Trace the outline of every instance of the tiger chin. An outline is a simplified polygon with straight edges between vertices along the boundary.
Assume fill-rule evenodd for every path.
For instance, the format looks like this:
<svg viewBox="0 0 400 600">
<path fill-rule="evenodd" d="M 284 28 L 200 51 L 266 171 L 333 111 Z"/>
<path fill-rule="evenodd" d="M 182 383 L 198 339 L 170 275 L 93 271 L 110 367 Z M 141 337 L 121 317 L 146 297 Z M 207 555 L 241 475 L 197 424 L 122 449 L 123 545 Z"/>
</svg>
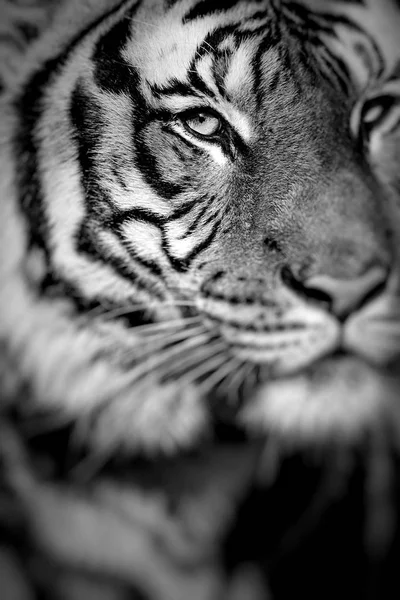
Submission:
<svg viewBox="0 0 400 600">
<path fill-rule="evenodd" d="M 357 446 L 367 433 L 386 431 L 398 439 L 400 366 L 400 204 L 399 53 L 397 34 L 400 18 L 394 3 L 325 3 L 323 13 L 319 2 L 292 3 L 269 1 L 215 3 L 187 0 L 69 1 L 56 10 L 49 25 L 29 49 L 5 93 L 1 130 L 1 253 L 0 328 L 4 422 L 47 417 L 72 425 L 74 439 L 105 457 L 178 457 L 210 443 L 217 422 L 242 432 L 250 448 L 272 435 L 289 447 Z M 187 586 L 170 598 L 212 598 Z"/>
</svg>

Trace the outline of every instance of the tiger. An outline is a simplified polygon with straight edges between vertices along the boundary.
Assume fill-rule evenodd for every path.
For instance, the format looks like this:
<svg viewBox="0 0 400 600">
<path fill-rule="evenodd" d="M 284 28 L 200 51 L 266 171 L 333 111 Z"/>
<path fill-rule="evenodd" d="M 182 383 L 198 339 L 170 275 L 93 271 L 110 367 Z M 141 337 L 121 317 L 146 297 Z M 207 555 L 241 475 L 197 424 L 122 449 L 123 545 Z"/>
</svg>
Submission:
<svg viewBox="0 0 400 600">
<path fill-rule="evenodd" d="M 400 538 L 398 502 L 400 343 L 400 12 L 397 0 L 2 0 L 1 66 L 0 341 L 0 586 L 3 600 L 189 600 L 291 600 L 295 598 L 388 598 L 400 592 L 396 567 Z"/>
</svg>

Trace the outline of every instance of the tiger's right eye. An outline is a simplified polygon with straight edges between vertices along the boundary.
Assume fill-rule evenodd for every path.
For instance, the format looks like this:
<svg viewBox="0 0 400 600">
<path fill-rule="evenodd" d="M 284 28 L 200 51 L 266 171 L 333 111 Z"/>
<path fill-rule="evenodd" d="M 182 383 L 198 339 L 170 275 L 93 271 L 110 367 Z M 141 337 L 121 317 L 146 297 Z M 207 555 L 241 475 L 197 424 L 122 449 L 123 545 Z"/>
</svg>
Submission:
<svg viewBox="0 0 400 600">
<path fill-rule="evenodd" d="M 215 136 L 220 130 L 222 126 L 221 119 L 213 113 L 206 111 L 199 111 L 181 119 L 182 123 L 188 131 L 204 138 Z"/>
<path fill-rule="evenodd" d="M 360 121 L 361 121 L 360 125 L 362 134 L 364 138 L 368 139 L 373 131 L 383 124 L 383 123 L 389 115 L 396 102 L 394 97 L 389 95 L 383 95 L 368 100 L 365 102 L 361 112 Z"/>
</svg>

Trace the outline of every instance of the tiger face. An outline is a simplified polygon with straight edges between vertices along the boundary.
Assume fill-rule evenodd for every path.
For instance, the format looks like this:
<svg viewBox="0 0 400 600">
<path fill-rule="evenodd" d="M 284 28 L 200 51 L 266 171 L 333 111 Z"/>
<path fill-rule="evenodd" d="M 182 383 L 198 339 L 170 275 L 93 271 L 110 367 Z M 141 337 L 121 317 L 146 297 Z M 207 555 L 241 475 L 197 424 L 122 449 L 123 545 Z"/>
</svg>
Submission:
<svg viewBox="0 0 400 600">
<path fill-rule="evenodd" d="M 363 8 L 349 8 L 349 19 L 309 11 L 306 4 L 237 1 L 220 6 L 191 0 L 94 3 L 89 12 L 74 2 L 37 47 L 13 99 L 5 134 L 2 223 L 5 260 L 1 326 L 11 360 L 39 407 L 63 412 L 68 419 L 79 417 L 90 440 L 99 447 L 172 451 L 193 444 L 219 419 L 258 435 L 273 431 L 291 440 L 310 443 L 335 438 L 352 440 L 383 419 L 396 421 L 400 355 L 399 268 L 399 139 L 398 116 L 399 89 L 395 74 L 396 27 L 388 9 L 386 27 L 372 31 L 369 19 L 362 29 Z"/>
</svg>

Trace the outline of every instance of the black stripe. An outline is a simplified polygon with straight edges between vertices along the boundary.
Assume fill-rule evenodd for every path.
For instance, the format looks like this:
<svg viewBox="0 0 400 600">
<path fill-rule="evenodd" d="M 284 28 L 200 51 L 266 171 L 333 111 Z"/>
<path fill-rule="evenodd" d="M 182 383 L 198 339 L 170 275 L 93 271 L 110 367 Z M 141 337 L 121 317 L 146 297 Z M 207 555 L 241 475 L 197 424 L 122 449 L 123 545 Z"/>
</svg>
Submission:
<svg viewBox="0 0 400 600">
<path fill-rule="evenodd" d="M 201 93 L 206 95 L 213 99 L 215 98 L 215 94 L 213 90 L 209 88 L 205 81 L 199 76 L 197 65 L 204 57 L 213 53 L 214 67 L 219 55 L 218 45 L 230 35 L 234 35 L 236 39 L 238 36 L 237 25 L 228 25 L 216 28 L 207 35 L 204 40 L 197 49 L 194 57 L 189 65 L 188 74 L 188 80 L 191 86 Z M 225 90 L 218 78 L 214 78 L 215 84 L 223 97 L 226 96 Z M 214 70 L 211 72 L 215 75 Z"/>
<path fill-rule="evenodd" d="M 166 218 L 163 216 L 153 212 L 151 210 L 142 208 L 131 208 L 133 209 L 121 210 L 117 209 L 114 213 L 112 217 L 112 228 L 118 228 L 122 225 L 129 220 L 135 220 L 140 221 L 154 225 L 159 227 L 165 222 Z"/>
<path fill-rule="evenodd" d="M 124 279 L 129 281 L 136 286 L 132 291 L 133 292 L 138 290 L 147 292 L 159 300 L 163 300 L 165 296 L 161 291 L 157 283 L 149 279 L 148 275 L 144 278 L 133 269 L 134 265 L 124 259 L 105 252 L 105 248 L 99 247 L 97 240 L 94 238 L 92 230 L 87 229 L 83 224 L 76 238 L 77 249 L 80 253 L 84 253 L 89 257 L 96 261 L 100 261 L 105 265 L 110 267 L 120 276 Z"/>
<path fill-rule="evenodd" d="M 322 32 L 333 37 L 338 38 L 334 28 L 337 25 L 342 25 L 354 31 L 363 35 L 369 42 L 374 51 L 378 64 L 378 68 L 376 76 L 380 76 L 384 69 L 384 59 L 375 39 L 369 32 L 364 29 L 354 21 L 346 16 L 329 13 L 310 12 L 307 8 L 294 2 L 283 5 L 283 13 L 287 19 L 288 25 L 292 21 L 293 26 L 290 31 L 297 36 L 298 33 L 307 35 L 314 34 L 318 37 Z"/>
<path fill-rule="evenodd" d="M 212 99 L 215 99 L 215 93 L 206 83 L 199 74 L 198 69 L 198 64 L 204 56 L 208 55 L 212 52 L 214 55 L 212 60 L 215 60 L 215 46 L 208 42 L 210 37 L 209 34 L 198 48 L 188 68 L 188 80 L 191 87 L 196 89 L 196 90 Z"/>
<path fill-rule="evenodd" d="M 176 94 L 182 96 L 199 96 L 199 94 L 194 90 L 192 86 L 175 78 L 172 78 L 162 85 L 152 84 L 148 84 L 151 91 L 154 96 L 157 97 Z"/>
<path fill-rule="evenodd" d="M 266 10 L 260 10 L 251 15 L 252 16 L 248 19 L 253 22 L 256 21 L 262 21 L 270 17 L 270 13 Z M 254 33 L 255 32 L 259 33 L 261 31 L 261 27 L 260 29 L 255 28 L 257 29 L 250 30 L 249 33 Z M 265 33 L 265 24 L 262 29 Z"/>
<path fill-rule="evenodd" d="M 107 193 L 100 186 L 97 172 L 96 153 L 101 151 L 103 140 L 103 132 L 106 125 L 102 106 L 84 91 L 82 84 L 79 81 L 71 95 L 69 114 L 72 130 L 72 134 L 78 149 L 78 159 L 80 167 L 86 212 L 85 220 L 95 220 L 101 226 L 107 226 L 111 221 L 113 213 L 113 204 Z"/>
<path fill-rule="evenodd" d="M 329 83 L 335 87 L 339 86 L 339 88 L 345 95 L 351 97 L 352 80 L 349 69 L 343 60 L 339 57 L 333 54 L 329 50 L 325 45 L 320 42 L 314 43 L 314 44 L 316 50 L 314 54 L 317 62 L 322 68 L 317 70 Z"/>
<path fill-rule="evenodd" d="M 390 76 L 387 80 L 388 82 L 393 81 L 400 79 L 400 59 L 397 59 L 397 61 L 392 70 L 390 74 Z"/>
<path fill-rule="evenodd" d="M 251 66 L 254 74 L 254 86 L 253 93 L 255 94 L 257 107 L 260 108 L 265 97 L 265 91 L 261 84 L 263 80 L 263 71 L 261 65 L 264 54 L 270 50 L 277 47 L 281 41 L 281 37 L 277 28 L 273 28 L 268 33 L 261 41 L 253 58 Z M 280 78 L 280 71 L 274 79 L 275 86 L 277 86 Z"/>
<path fill-rule="evenodd" d="M 135 252 L 134 248 L 131 247 L 123 234 L 123 225 L 130 221 L 136 221 L 150 224 L 157 227 L 161 230 L 163 224 L 167 219 L 161 215 L 158 215 L 148 210 L 141 208 L 118 212 L 113 218 L 112 230 L 118 235 L 118 238 L 123 246 L 134 260 L 149 271 L 153 276 L 157 277 L 158 280 L 163 279 L 163 273 L 160 266 L 152 260 L 146 259 Z"/>
<path fill-rule="evenodd" d="M 186 258 L 185 261 L 186 268 L 188 268 L 191 264 L 201 252 L 205 251 L 212 243 L 215 239 L 220 230 L 222 218 L 219 218 L 215 223 L 211 231 L 207 237 L 198 244 Z"/>
<path fill-rule="evenodd" d="M 215 196 L 212 196 L 206 200 L 208 201 L 203 201 L 204 203 L 199 212 L 194 216 L 194 220 L 187 230 L 179 239 L 185 239 L 189 237 L 199 226 L 199 222 L 208 210 L 215 200 Z M 201 223 L 201 227 L 205 227 L 215 215 L 213 214 L 204 222 Z"/>
<path fill-rule="evenodd" d="M 155 277 L 159 280 L 162 280 L 165 284 L 163 277 L 163 272 L 159 264 L 150 259 L 146 259 L 136 252 L 134 248 L 129 244 L 125 237 L 120 234 L 118 237 L 122 245 L 126 250 L 131 258 L 142 267 L 148 271 L 151 275 Z M 144 247 L 143 249 L 145 252 L 146 250 Z"/>
<path fill-rule="evenodd" d="M 192 21 L 196 19 L 214 15 L 217 12 L 226 11 L 231 9 L 237 5 L 241 3 L 242 0 L 202 0 L 199 2 L 187 12 L 183 18 L 183 23 L 187 23 Z"/>
<path fill-rule="evenodd" d="M 218 91 L 221 97 L 227 99 L 229 102 L 230 98 L 225 87 L 225 83 L 224 79 L 228 70 L 228 65 L 224 65 L 222 61 L 226 61 L 228 55 L 225 50 L 225 57 L 222 52 L 218 54 L 215 58 L 214 64 L 212 70 L 212 75 Z"/>
<path fill-rule="evenodd" d="M 138 1 L 131 9 L 98 40 L 93 56 L 93 61 L 95 65 L 94 78 L 95 82 L 102 90 L 114 93 L 119 93 L 126 92 L 135 97 L 138 89 L 139 75 L 136 68 L 129 64 L 123 56 L 122 51 L 129 41 L 131 32 L 132 19 L 137 11 L 141 2 Z"/>
<path fill-rule="evenodd" d="M 137 220 L 157 226 L 161 232 L 162 240 L 161 249 L 173 268 L 179 272 L 186 271 L 195 257 L 211 243 L 215 237 L 221 224 L 221 219 L 219 219 L 210 235 L 195 248 L 187 258 L 183 259 L 178 259 L 169 252 L 169 243 L 165 226 L 187 214 L 197 206 L 203 202 L 207 202 L 196 217 L 196 222 L 191 225 L 188 230 L 181 239 L 184 239 L 193 232 L 199 224 L 198 222 L 201 217 L 207 210 L 215 197 L 207 198 L 203 197 L 202 199 L 197 198 L 190 202 L 185 203 L 179 208 L 175 210 L 167 217 L 162 216 L 145 209 L 137 208 L 119 212 L 113 216 L 113 223 L 115 227 L 120 227 L 128 220 Z M 216 215 L 210 215 L 206 222 L 201 225 L 207 225 Z M 131 248 L 127 248 L 136 260 L 136 255 L 131 253 Z M 141 259 L 144 266 L 147 264 Z"/>
<path fill-rule="evenodd" d="M 183 186 L 169 181 L 164 178 L 152 149 L 150 149 L 144 139 L 143 132 L 135 131 L 135 164 L 140 171 L 147 185 L 157 193 L 162 199 L 171 200 L 183 192 Z"/>
<path fill-rule="evenodd" d="M 157 226 L 161 228 L 165 224 L 178 219 L 188 214 L 197 206 L 203 202 L 204 198 L 195 198 L 194 200 L 185 202 L 179 207 L 173 210 L 168 217 L 163 216 L 153 212 L 148 209 L 139 208 L 135 208 L 122 211 L 117 211 L 112 217 L 114 226 L 117 227 L 125 221 L 127 220 L 134 219 L 149 223 Z"/>
<path fill-rule="evenodd" d="M 399 129 L 400 129 L 400 115 L 398 118 L 393 124 L 390 130 L 389 131 L 385 131 L 385 135 L 391 134 Z"/>
<path fill-rule="evenodd" d="M 164 179 L 158 167 L 156 158 L 144 140 L 144 129 L 154 118 L 160 115 L 149 106 L 139 89 L 140 75 L 138 69 L 127 63 L 122 54 L 122 50 L 128 42 L 131 31 L 131 21 L 136 6 L 118 22 L 98 41 L 93 58 L 96 64 L 95 79 L 96 83 L 102 90 L 113 93 L 127 93 L 131 97 L 135 110 L 136 117 L 132 119 L 135 129 L 132 135 L 135 147 L 133 159 L 136 167 L 141 173 L 146 183 L 160 196 L 167 199 L 171 199 L 182 192 L 182 187 Z M 194 93 L 187 85 L 173 80 L 169 86 L 148 86 L 155 96 L 163 94 L 176 93 Z M 124 212 L 115 215 L 115 223 L 119 222 L 133 216 L 134 213 Z"/>
<path fill-rule="evenodd" d="M 84 253 L 93 259 L 112 266 L 119 275 L 153 292 L 154 284 L 150 280 L 147 284 L 140 281 L 138 274 L 134 271 L 133 266 L 124 260 L 108 253 L 97 241 L 94 234 L 94 228 L 113 231 L 116 236 L 119 232 L 115 229 L 116 219 L 112 200 L 100 185 L 97 174 L 96 154 L 102 143 L 102 133 L 104 126 L 101 107 L 88 95 L 84 91 L 82 86 L 78 83 L 71 97 L 70 117 L 74 130 L 74 135 L 78 149 L 78 156 L 81 172 L 81 180 L 84 192 L 85 204 L 85 217 L 76 239 L 77 250 Z M 135 255 L 133 259 L 159 280 L 161 275 L 160 267 L 151 261 L 147 261 Z"/>
<path fill-rule="evenodd" d="M 216 237 L 220 230 L 221 222 L 221 217 L 215 224 L 212 230 L 209 235 L 196 246 L 188 256 L 183 259 L 175 258 L 169 251 L 168 242 L 164 233 L 162 247 L 171 264 L 176 271 L 181 272 L 187 271 L 192 263 L 198 255 L 209 247 Z"/>
<path fill-rule="evenodd" d="M 348 67 L 342 58 L 334 54 L 327 49 L 326 51 L 329 56 L 330 62 L 331 60 L 332 67 L 337 77 L 341 82 L 343 86 L 348 85 L 351 80 L 351 76 L 350 71 Z"/>
<path fill-rule="evenodd" d="M 202 228 L 207 226 L 213 221 L 217 219 L 218 221 L 219 217 L 220 216 L 215 213 L 216 212 L 211 212 L 201 224 L 201 226 Z M 210 203 L 211 205 L 211 200 Z"/>
<path fill-rule="evenodd" d="M 278 69 L 268 82 L 268 89 L 267 94 L 269 95 L 274 93 L 277 89 L 281 81 L 281 73 Z"/>
<path fill-rule="evenodd" d="M 115 14 L 126 4 L 130 4 L 131 0 L 122 0 L 119 4 L 92 22 L 74 37 L 60 54 L 54 58 L 47 60 L 25 85 L 24 91 L 14 103 L 19 116 L 19 124 L 16 130 L 13 147 L 18 166 L 16 173 L 16 181 L 20 206 L 29 221 L 30 226 L 29 243 L 40 247 L 45 251 L 48 262 L 50 254 L 48 246 L 49 226 L 45 210 L 45 203 L 42 189 L 38 155 L 39 145 L 35 138 L 37 124 L 43 113 L 43 97 L 46 89 L 60 70 L 67 62 L 71 54 L 78 45 L 90 32 L 94 30 L 105 20 Z"/>
</svg>

